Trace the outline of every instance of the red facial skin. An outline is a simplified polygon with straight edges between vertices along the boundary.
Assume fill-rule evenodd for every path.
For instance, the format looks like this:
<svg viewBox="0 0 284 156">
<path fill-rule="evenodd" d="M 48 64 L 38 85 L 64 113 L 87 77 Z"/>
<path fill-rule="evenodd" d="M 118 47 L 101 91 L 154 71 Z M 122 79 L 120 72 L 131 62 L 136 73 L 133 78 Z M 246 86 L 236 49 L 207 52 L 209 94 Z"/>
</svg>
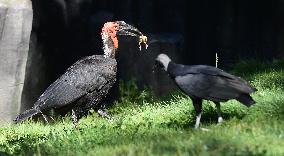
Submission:
<svg viewBox="0 0 284 156">
<path fill-rule="evenodd" d="M 119 27 L 119 25 L 117 23 L 113 22 L 109 22 L 105 23 L 103 28 L 102 29 L 102 34 L 103 32 L 108 33 L 112 40 L 115 48 L 116 50 L 118 47 L 118 40 L 116 34 Z"/>
</svg>

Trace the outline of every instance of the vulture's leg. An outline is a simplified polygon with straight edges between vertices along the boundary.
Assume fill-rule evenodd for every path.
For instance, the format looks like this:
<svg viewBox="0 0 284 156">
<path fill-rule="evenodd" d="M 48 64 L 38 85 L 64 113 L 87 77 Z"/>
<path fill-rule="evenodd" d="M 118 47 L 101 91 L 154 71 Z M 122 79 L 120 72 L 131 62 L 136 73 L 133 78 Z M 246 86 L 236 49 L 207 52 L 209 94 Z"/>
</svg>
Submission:
<svg viewBox="0 0 284 156">
<path fill-rule="evenodd" d="M 220 102 L 214 102 L 216 106 L 217 110 L 218 118 L 218 124 L 221 124 L 223 121 L 223 119 L 221 115 Z"/>
<path fill-rule="evenodd" d="M 196 112 L 196 120 L 195 127 L 196 129 L 199 128 L 201 118 L 202 108 L 202 99 L 192 99 L 193 104 Z"/>
</svg>

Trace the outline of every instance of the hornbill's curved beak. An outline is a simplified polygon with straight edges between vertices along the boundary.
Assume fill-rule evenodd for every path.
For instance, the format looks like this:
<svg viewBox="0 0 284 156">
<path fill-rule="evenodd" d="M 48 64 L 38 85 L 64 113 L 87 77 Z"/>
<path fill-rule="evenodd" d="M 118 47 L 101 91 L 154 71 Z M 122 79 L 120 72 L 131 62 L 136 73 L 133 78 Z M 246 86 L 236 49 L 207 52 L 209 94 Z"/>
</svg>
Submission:
<svg viewBox="0 0 284 156">
<path fill-rule="evenodd" d="M 141 36 L 143 35 L 138 29 L 131 25 L 126 23 L 127 22 L 121 21 L 116 21 L 115 24 L 116 22 L 119 26 L 117 33 L 117 35 L 124 35 L 137 36 Z"/>
<path fill-rule="evenodd" d="M 146 50 L 148 46 L 147 43 L 147 37 L 142 34 L 138 29 L 133 26 L 128 24 L 123 21 L 116 21 L 115 24 L 116 22 L 119 26 L 118 30 L 117 31 L 117 35 L 123 35 L 137 37 L 139 40 L 139 48 L 141 52 L 141 43 L 144 43 L 145 45 Z"/>
</svg>

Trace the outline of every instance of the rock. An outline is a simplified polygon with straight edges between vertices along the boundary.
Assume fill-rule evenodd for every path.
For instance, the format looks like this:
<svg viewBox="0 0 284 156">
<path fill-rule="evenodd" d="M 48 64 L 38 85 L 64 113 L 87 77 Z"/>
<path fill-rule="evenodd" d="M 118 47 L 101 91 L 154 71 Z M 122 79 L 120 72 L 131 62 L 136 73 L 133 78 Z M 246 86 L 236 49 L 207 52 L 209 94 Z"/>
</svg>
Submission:
<svg viewBox="0 0 284 156">
<path fill-rule="evenodd" d="M 26 61 L 27 61 L 29 46 L 30 34 L 31 32 L 33 15 L 32 8 L 32 4 L 30 0 L 0 0 L 0 73 L 1 77 L 0 82 L 0 122 L 9 122 L 18 114 L 20 110 L 22 90 L 25 76 Z"/>
</svg>

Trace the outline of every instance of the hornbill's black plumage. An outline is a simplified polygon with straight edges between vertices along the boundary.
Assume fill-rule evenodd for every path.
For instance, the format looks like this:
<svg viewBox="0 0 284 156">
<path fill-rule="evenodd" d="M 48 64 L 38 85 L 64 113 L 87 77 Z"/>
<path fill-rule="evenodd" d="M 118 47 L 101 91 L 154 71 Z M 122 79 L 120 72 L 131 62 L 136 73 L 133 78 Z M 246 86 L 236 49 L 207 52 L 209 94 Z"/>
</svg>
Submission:
<svg viewBox="0 0 284 156">
<path fill-rule="evenodd" d="M 100 103 L 107 94 L 109 90 L 113 85 L 116 80 L 117 63 L 115 59 L 116 50 L 118 47 L 118 42 L 117 35 L 140 37 L 142 36 L 145 38 L 139 30 L 132 26 L 122 21 L 117 21 L 115 22 L 109 22 L 105 23 L 101 33 L 103 44 L 104 55 L 94 55 L 85 57 L 78 61 L 68 68 L 66 72 L 46 89 L 42 95 L 37 100 L 32 108 L 18 115 L 14 121 L 17 123 L 22 121 L 36 114 L 41 113 L 45 117 L 43 113 L 51 109 L 68 111 L 72 110 L 72 115 L 73 123 L 76 124 L 79 118 L 87 113 L 89 109 L 96 108 L 101 115 L 107 115 L 102 109 L 102 104 Z"/>
<path fill-rule="evenodd" d="M 230 74 L 220 69 L 216 68 L 212 66 L 202 65 L 187 65 L 177 64 L 171 61 L 171 59 L 165 54 L 159 54 L 156 60 L 156 64 L 163 68 L 169 75 L 175 81 L 179 88 L 191 98 L 197 115 L 196 120 L 195 128 L 199 127 L 202 109 L 202 99 L 213 101 L 216 105 L 218 114 L 218 123 L 222 122 L 220 107 L 220 102 L 224 102 L 231 99 L 235 99 L 248 107 L 256 103 L 255 102 L 250 95 L 257 90 L 253 87 L 246 81 L 240 78 Z"/>
</svg>

